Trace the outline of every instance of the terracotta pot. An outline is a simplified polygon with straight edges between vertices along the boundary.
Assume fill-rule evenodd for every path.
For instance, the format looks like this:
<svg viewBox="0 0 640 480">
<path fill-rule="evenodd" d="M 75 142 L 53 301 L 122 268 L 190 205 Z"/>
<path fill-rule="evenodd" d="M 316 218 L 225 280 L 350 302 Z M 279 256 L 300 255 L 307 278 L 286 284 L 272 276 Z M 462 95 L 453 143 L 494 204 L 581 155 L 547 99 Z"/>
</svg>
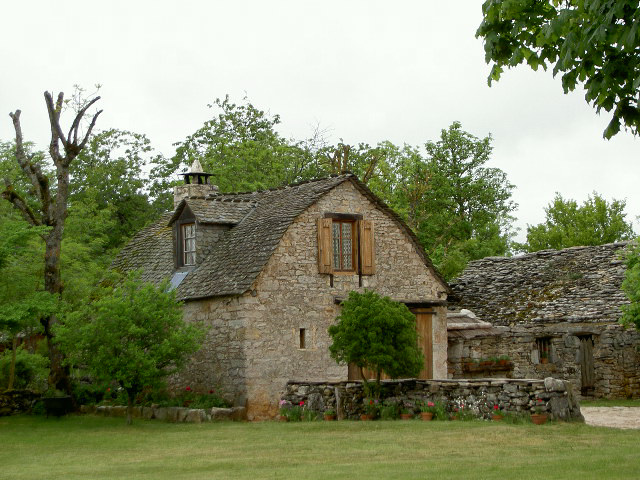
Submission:
<svg viewBox="0 0 640 480">
<path fill-rule="evenodd" d="M 411 414 L 407 414 L 401 413 L 400 416 L 401 419 L 404 420 L 409 420 L 413 418 L 413 415 Z"/>
<path fill-rule="evenodd" d="M 360 417 L 361 421 L 369 421 L 373 420 L 373 415 L 363 414 Z"/>
<path fill-rule="evenodd" d="M 493 413 L 491 417 L 493 421 L 502 421 L 503 417 L 502 415 L 494 414 Z"/>
<path fill-rule="evenodd" d="M 420 414 L 423 421 L 431 421 L 433 418 L 434 414 L 430 412 L 421 412 L 421 414 Z"/>
<path fill-rule="evenodd" d="M 456 415 L 452 415 L 450 418 L 450 420 L 454 421 L 455 420 L 459 420 L 459 418 L 458 414 L 454 414 Z"/>
<path fill-rule="evenodd" d="M 532 422 L 537 425 L 541 425 L 547 422 L 548 416 L 545 412 L 541 414 L 532 414 L 531 417 Z"/>
<path fill-rule="evenodd" d="M 540 363 L 543 364 L 547 364 L 548 362 L 548 358 L 544 357 L 540 358 Z"/>
<path fill-rule="evenodd" d="M 332 415 L 326 414 L 324 416 L 324 420 L 327 421 L 334 421 L 336 419 L 336 415 Z"/>
</svg>

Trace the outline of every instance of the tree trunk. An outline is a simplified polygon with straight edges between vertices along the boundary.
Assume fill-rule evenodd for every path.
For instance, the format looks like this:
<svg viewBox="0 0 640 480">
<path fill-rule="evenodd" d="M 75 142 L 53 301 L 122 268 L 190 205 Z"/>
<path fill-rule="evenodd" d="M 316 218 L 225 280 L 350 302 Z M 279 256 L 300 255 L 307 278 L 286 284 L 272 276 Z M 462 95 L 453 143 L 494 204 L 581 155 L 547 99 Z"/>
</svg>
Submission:
<svg viewBox="0 0 640 480">
<path fill-rule="evenodd" d="M 14 336 L 12 343 L 12 354 L 9 373 L 9 377 L 7 390 L 12 390 L 13 388 L 15 376 L 16 357 L 17 351 L 17 336 Z"/>
</svg>

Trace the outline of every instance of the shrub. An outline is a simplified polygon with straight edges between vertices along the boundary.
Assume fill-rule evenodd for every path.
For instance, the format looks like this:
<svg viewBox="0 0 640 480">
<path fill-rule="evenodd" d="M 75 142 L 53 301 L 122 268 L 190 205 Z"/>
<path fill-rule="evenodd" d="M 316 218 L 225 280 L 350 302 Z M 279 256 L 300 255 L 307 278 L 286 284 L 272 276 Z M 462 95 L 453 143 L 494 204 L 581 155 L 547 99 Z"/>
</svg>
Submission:
<svg viewBox="0 0 640 480">
<path fill-rule="evenodd" d="M 31 354 L 21 346 L 16 350 L 16 360 L 14 388 L 21 389 L 29 389 L 40 392 L 46 390 L 47 386 L 47 379 L 49 371 L 49 359 L 36 353 Z M 12 352 L 6 349 L 0 356 L 0 386 L 6 388 L 9 381 L 9 372 Z"/>
</svg>

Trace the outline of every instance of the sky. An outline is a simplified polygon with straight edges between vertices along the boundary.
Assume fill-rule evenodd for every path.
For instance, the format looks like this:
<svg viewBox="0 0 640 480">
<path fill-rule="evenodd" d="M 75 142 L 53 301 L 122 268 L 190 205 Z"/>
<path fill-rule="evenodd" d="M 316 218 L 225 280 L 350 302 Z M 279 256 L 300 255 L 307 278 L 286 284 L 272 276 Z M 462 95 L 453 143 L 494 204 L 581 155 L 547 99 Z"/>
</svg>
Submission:
<svg viewBox="0 0 640 480">
<path fill-rule="evenodd" d="M 485 63 L 482 41 L 474 36 L 482 19 L 481 0 L 435 1 L 325 0 L 321 1 L 216 1 L 112 0 L 108 1 L 25 0 L 3 4 L 0 31 L 0 57 L 4 66 L 0 81 L 0 141 L 8 141 L 15 135 L 8 113 L 21 108 L 24 137 L 47 149 L 49 130 L 43 91 L 71 93 L 75 84 L 91 93 L 95 84 L 101 84 L 99 105 L 103 110 L 97 128 L 117 128 L 147 134 L 156 150 L 169 157 L 174 151 L 173 143 L 183 140 L 214 115 L 206 105 L 227 94 L 237 103 L 246 95 L 253 105 L 281 117 L 280 134 L 300 140 L 309 137 L 317 126 L 326 131 L 328 140 L 372 144 L 387 140 L 397 144 L 421 145 L 439 139 L 441 130 L 459 120 L 466 131 L 480 138 L 492 134 L 494 151 L 489 166 L 503 169 L 513 185 L 519 241 L 525 238 L 526 226 L 544 222 L 544 209 L 558 192 L 581 203 L 595 190 L 606 198 L 627 199 L 627 220 L 633 220 L 636 233 L 640 232 L 640 190 L 638 184 L 640 140 L 623 131 L 607 142 L 601 135 L 610 118 L 585 103 L 583 89 L 564 95 L 559 77 L 523 66 L 507 71 L 498 83 L 486 85 L 490 67 Z"/>
</svg>

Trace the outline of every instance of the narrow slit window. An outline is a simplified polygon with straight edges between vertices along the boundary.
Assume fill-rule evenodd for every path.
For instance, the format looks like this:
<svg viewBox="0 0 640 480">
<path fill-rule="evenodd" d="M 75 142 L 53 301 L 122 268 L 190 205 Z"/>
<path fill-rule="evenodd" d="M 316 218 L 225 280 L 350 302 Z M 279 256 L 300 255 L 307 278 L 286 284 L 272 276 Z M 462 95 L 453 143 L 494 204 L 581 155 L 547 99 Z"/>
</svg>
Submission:
<svg viewBox="0 0 640 480">
<path fill-rule="evenodd" d="M 306 343 L 307 345 L 306 338 L 306 329 L 304 328 L 300 328 L 299 331 L 299 348 L 302 349 L 306 349 Z"/>
<path fill-rule="evenodd" d="M 551 339 L 548 337 L 536 338 L 536 344 L 538 352 L 539 360 L 540 363 L 549 363 L 551 356 Z"/>
<path fill-rule="evenodd" d="M 195 224 L 186 224 L 182 225 L 183 247 L 183 265 L 187 266 L 196 265 L 196 231 Z"/>
</svg>

